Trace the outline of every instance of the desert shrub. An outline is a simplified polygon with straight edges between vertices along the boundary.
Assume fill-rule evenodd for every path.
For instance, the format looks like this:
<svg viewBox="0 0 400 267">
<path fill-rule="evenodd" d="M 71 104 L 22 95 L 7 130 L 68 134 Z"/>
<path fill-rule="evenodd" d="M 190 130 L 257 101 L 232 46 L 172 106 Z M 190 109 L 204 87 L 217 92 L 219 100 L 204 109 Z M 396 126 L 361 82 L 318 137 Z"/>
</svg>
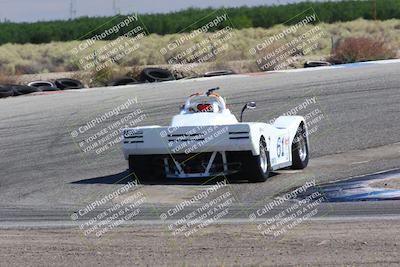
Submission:
<svg viewBox="0 0 400 267">
<path fill-rule="evenodd" d="M 14 69 L 14 74 L 20 73 L 23 74 L 30 74 L 41 73 L 42 71 L 42 67 L 39 63 L 35 62 L 31 62 L 27 60 L 25 61 L 21 61 L 15 64 Z"/>
<path fill-rule="evenodd" d="M 338 64 L 359 62 L 364 61 L 376 60 L 387 59 L 395 57 L 395 52 L 392 48 L 387 47 L 383 41 L 378 41 L 371 38 L 361 37 L 356 38 L 350 37 L 351 38 L 346 38 L 340 41 L 334 50 L 333 55 L 329 58 L 329 62 Z"/>
<path fill-rule="evenodd" d="M 13 75 L 17 73 L 30 73 L 76 71 L 86 71 L 79 62 L 83 55 L 75 57 L 70 54 L 71 49 L 79 45 L 79 40 L 69 42 L 54 42 L 46 44 L 10 44 L 0 45 L 0 72 Z M 327 55 L 334 54 L 331 50 L 338 51 L 336 47 L 346 38 L 352 38 L 366 37 L 372 40 L 385 40 L 385 47 L 400 48 L 400 34 L 397 28 L 400 20 L 374 21 L 360 19 L 355 21 L 330 24 L 321 23 L 319 25 L 326 35 L 318 40 L 318 47 L 300 57 L 326 58 Z M 251 67 L 253 71 L 257 69 L 256 60 L 266 55 L 271 48 L 264 49 L 256 55 L 251 55 L 248 50 L 269 37 L 275 35 L 284 30 L 288 26 L 282 25 L 276 25 L 270 29 L 256 28 L 249 28 L 233 31 L 235 35 L 224 43 L 228 48 L 215 59 L 217 64 L 230 61 L 239 61 L 254 62 Z M 182 34 L 161 35 L 151 34 L 140 40 L 140 48 L 124 57 L 118 64 L 122 68 L 128 68 L 135 65 L 165 65 L 168 59 L 183 51 L 186 47 L 190 47 L 208 36 L 208 34 L 186 42 L 184 47 L 170 51 L 163 57 L 160 52 L 161 48 L 181 37 Z M 110 41 L 97 41 L 88 53 L 100 49 Z M 299 31 L 283 39 L 282 43 L 288 42 L 299 36 Z M 93 77 L 91 72 L 87 79 Z M 266 62 L 261 62 L 262 67 Z M 301 51 L 297 51 L 297 53 L 301 55 Z M 105 73 L 99 73 L 100 77 Z M 333 41 L 331 44 L 331 36 Z M 305 31 L 309 29 L 310 25 Z"/>
<path fill-rule="evenodd" d="M 131 77 L 137 79 L 138 79 L 140 74 L 143 69 L 144 68 L 137 65 L 133 65 L 133 66 L 126 68 L 125 69 L 126 73 L 123 75 L 126 76 Z"/>
<path fill-rule="evenodd" d="M 116 77 L 117 75 L 116 73 L 120 71 L 116 69 L 116 66 L 108 66 L 104 67 L 99 70 L 94 70 L 90 73 L 91 78 L 88 82 L 88 83 L 90 87 L 103 86 L 107 85 L 108 82 Z"/>
<path fill-rule="evenodd" d="M 142 69 L 141 67 L 137 66 L 133 66 L 128 68 L 119 66 L 114 64 L 112 65 L 108 65 L 98 70 L 86 71 L 79 71 L 75 72 L 72 78 L 77 79 L 81 81 L 89 87 L 94 87 L 107 86 L 109 82 L 115 79 L 122 77 L 131 77 L 137 79 Z"/>
<path fill-rule="evenodd" d="M 265 71 L 269 71 L 278 70 L 282 68 L 286 68 L 286 67 L 291 65 L 298 57 L 304 56 L 304 52 L 300 49 L 300 50 L 296 47 L 294 47 L 294 50 L 288 49 L 285 48 L 285 43 L 282 42 L 278 43 L 274 42 L 258 52 L 257 60 L 256 63 L 260 70 Z M 289 52 L 287 56 L 283 56 L 285 52 Z"/>
<path fill-rule="evenodd" d="M 0 72 L 0 84 L 16 84 L 17 82 L 17 80 L 15 76 L 8 75 Z"/>
</svg>

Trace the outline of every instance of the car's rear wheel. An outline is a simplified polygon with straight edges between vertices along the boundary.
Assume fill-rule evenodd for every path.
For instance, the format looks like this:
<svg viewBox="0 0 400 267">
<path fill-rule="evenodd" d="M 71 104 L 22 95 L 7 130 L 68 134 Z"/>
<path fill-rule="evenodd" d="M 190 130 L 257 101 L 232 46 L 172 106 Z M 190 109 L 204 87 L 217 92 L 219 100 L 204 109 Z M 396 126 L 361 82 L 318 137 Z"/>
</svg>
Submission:
<svg viewBox="0 0 400 267">
<path fill-rule="evenodd" d="M 309 151 L 307 141 L 307 137 L 306 139 L 307 134 L 306 130 L 303 124 L 299 126 L 299 127 L 292 143 L 292 168 L 295 169 L 303 169 L 308 165 L 309 157 Z"/>
<path fill-rule="evenodd" d="M 260 151 L 259 155 L 255 156 L 251 156 L 251 157 L 245 167 L 247 170 L 248 178 L 249 182 L 262 182 L 266 181 L 269 176 L 270 166 L 269 153 L 264 138 L 260 138 Z"/>
<path fill-rule="evenodd" d="M 160 179 L 164 177 L 162 166 L 157 160 L 157 159 L 151 156 L 142 155 L 138 155 L 134 156 L 130 155 L 128 160 L 129 166 L 129 174 L 131 179 L 136 180 L 136 179 L 140 182 L 157 179 Z"/>
</svg>

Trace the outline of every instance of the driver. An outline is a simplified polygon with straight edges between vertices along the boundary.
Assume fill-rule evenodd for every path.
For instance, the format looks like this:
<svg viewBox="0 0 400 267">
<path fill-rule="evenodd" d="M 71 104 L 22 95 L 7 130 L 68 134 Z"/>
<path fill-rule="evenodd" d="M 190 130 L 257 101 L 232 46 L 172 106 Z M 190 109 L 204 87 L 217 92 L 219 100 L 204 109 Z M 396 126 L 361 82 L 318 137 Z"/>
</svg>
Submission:
<svg viewBox="0 0 400 267">
<path fill-rule="evenodd" d="M 217 103 L 213 102 L 215 103 L 209 104 L 211 103 L 194 103 L 189 107 L 189 111 L 194 113 L 201 112 L 216 112 L 218 111 L 218 107 Z"/>
<path fill-rule="evenodd" d="M 203 112 L 219 112 L 221 109 L 219 100 L 220 96 L 219 94 L 212 91 L 211 92 L 207 92 L 207 94 L 202 95 L 198 93 L 194 94 L 190 96 L 189 104 L 187 108 L 188 112 L 194 113 Z"/>
</svg>

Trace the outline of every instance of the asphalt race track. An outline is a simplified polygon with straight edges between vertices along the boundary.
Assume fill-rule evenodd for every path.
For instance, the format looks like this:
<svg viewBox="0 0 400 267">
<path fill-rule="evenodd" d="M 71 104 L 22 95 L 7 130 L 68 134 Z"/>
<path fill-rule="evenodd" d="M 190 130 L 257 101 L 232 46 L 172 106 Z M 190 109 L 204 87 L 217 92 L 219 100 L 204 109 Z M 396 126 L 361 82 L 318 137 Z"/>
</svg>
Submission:
<svg viewBox="0 0 400 267">
<path fill-rule="evenodd" d="M 301 172 L 288 170 L 276 172 L 267 182 L 252 184 L 238 181 L 229 184 L 228 188 L 235 197 L 235 209 L 240 212 L 230 214 L 227 218 L 245 218 L 257 207 L 262 206 L 274 197 L 314 179 L 321 183 L 392 169 L 400 168 L 400 63 L 389 63 L 314 70 L 227 76 L 149 84 L 70 91 L 46 95 L 30 95 L 0 100 L 0 224 L 4 226 L 23 225 L 28 222 L 71 222 L 70 215 L 87 204 L 127 183 L 126 173 L 127 163 L 124 159 L 118 144 L 101 154 L 82 152 L 79 147 L 80 137 L 72 138 L 71 133 L 94 118 L 137 96 L 137 104 L 146 116 L 140 125 L 168 125 L 170 118 L 179 111 L 179 107 L 190 94 L 218 86 L 222 95 L 226 97 L 229 108 L 237 115 L 245 102 L 257 101 L 257 109 L 246 112 L 245 121 L 268 121 L 314 98 L 315 102 L 308 102 L 306 109 L 298 110 L 298 114 L 303 115 L 318 109 L 318 114 L 324 114 L 310 127 L 315 130 L 311 135 L 311 160 L 308 168 Z M 144 191 L 148 198 L 139 219 L 148 220 L 157 219 L 163 210 L 184 200 L 208 186 L 202 181 L 142 181 L 139 189 Z M 381 202 L 345 203 L 323 204 L 324 216 L 390 216 L 400 214 L 400 208 L 395 201 Z M 129 112 L 125 111 L 111 119 L 118 120 Z"/>
</svg>

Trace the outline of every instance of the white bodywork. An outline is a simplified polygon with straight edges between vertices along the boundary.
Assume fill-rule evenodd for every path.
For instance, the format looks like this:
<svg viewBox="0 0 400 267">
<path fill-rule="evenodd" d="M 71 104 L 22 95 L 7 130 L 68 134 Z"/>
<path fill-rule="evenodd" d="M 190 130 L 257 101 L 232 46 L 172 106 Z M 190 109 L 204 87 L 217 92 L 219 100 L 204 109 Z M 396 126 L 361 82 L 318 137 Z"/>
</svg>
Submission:
<svg viewBox="0 0 400 267">
<path fill-rule="evenodd" d="M 167 174 L 167 177 L 180 177 L 211 176 L 210 169 L 216 154 L 220 153 L 224 162 L 224 173 L 229 174 L 226 159 L 226 152 L 243 151 L 251 151 L 253 157 L 260 154 L 260 139 L 264 138 L 269 154 L 270 170 L 274 170 L 292 165 L 291 147 L 298 128 L 301 123 L 306 124 L 302 116 L 279 116 L 272 125 L 260 122 L 239 122 L 226 106 L 224 99 L 215 93 L 207 97 L 203 95 L 196 95 L 189 98 L 179 114 L 173 117 L 170 126 L 165 127 L 157 126 L 151 126 L 123 129 L 122 147 L 125 159 L 129 160 L 129 156 L 142 155 L 168 155 L 174 159 L 174 155 L 213 152 L 203 173 L 185 173 L 180 167 L 180 163 L 174 160 L 177 171 L 171 174 Z M 204 111 L 192 110 L 193 105 L 198 106 L 207 105 L 208 110 Z"/>
</svg>

